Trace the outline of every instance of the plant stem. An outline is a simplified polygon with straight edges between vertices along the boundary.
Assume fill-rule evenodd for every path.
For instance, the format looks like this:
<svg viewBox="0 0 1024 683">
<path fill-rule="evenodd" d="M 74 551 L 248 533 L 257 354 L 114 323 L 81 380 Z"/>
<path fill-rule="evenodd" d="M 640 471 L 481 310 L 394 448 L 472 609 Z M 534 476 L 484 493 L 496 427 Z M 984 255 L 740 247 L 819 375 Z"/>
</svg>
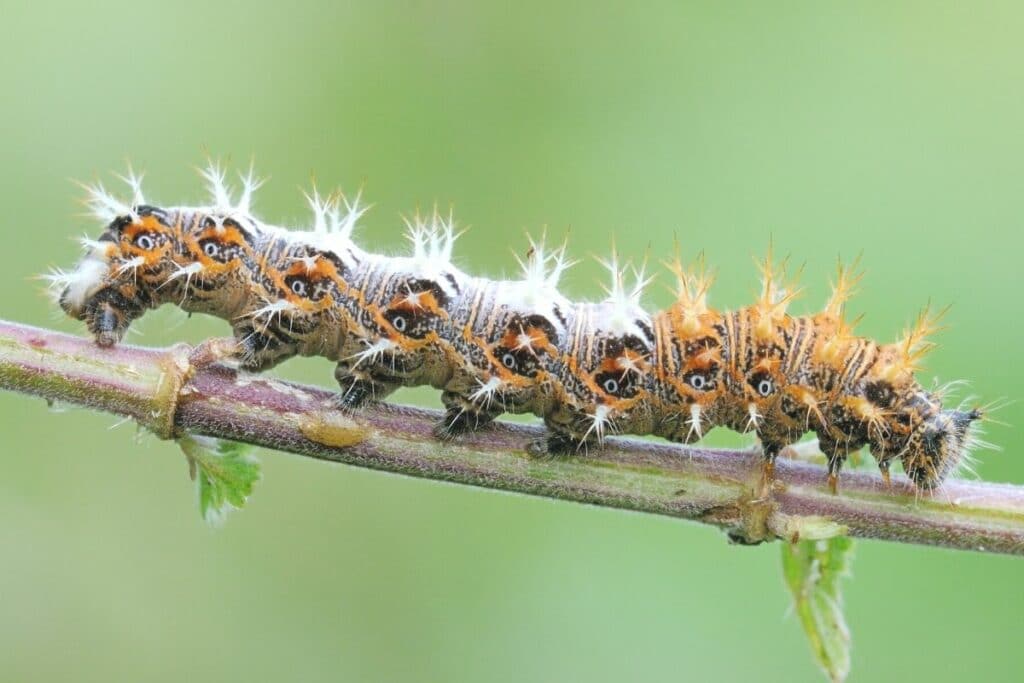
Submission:
<svg viewBox="0 0 1024 683">
<path fill-rule="evenodd" d="M 859 471 L 844 473 L 838 496 L 828 491 L 822 466 L 780 458 L 772 484 L 765 484 L 760 457 L 756 452 L 694 448 L 622 438 L 612 439 L 604 447 L 576 457 L 537 459 L 526 454 L 524 444 L 541 433 L 539 427 L 497 424 L 453 441 L 438 441 L 430 431 L 440 415 L 435 411 L 383 404 L 346 414 L 330 408 L 331 391 L 243 373 L 214 361 L 225 354 L 217 340 L 194 348 L 180 345 L 158 350 L 127 346 L 103 350 L 89 340 L 0 320 L 0 387 L 134 418 L 164 439 L 187 432 L 239 441 L 311 457 L 414 476 L 696 520 L 726 529 L 737 542 L 752 543 L 775 539 L 822 538 L 840 533 L 861 537 L 1019 555 L 1024 555 L 1024 487 L 950 480 L 933 496 L 920 495 L 902 478 L 887 489 L 878 474 Z"/>
</svg>

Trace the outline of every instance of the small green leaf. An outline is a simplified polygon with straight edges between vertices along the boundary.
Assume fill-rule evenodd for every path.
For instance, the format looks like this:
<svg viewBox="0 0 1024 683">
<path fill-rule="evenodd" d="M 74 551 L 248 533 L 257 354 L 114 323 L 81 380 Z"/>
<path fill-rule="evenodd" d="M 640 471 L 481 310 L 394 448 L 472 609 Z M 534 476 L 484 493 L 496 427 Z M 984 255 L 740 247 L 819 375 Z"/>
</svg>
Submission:
<svg viewBox="0 0 1024 683">
<path fill-rule="evenodd" d="M 850 663 L 850 634 L 845 621 L 840 587 L 841 579 L 848 575 L 852 559 L 853 541 L 849 537 L 839 536 L 824 540 L 809 540 L 782 544 L 782 560 L 784 576 L 794 599 L 794 608 L 808 637 L 815 656 L 829 678 L 836 682 L 844 681 L 849 673 Z"/>
<path fill-rule="evenodd" d="M 177 440 L 188 461 L 190 476 L 196 482 L 200 512 L 205 521 L 213 525 L 220 525 L 230 510 L 242 508 L 261 474 L 257 460 L 249 454 L 250 447 L 240 443 L 191 435 L 187 435 Z"/>
</svg>

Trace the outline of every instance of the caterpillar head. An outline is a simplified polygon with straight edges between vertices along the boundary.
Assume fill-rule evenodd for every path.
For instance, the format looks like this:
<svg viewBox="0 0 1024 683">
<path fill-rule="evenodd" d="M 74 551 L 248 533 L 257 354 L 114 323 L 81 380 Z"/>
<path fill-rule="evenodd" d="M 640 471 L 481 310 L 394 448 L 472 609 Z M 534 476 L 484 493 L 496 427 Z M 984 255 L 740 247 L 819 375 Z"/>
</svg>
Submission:
<svg viewBox="0 0 1024 683">
<path fill-rule="evenodd" d="M 923 421 L 911 435 L 900 456 L 906 475 L 922 490 L 933 490 L 962 465 L 969 464 L 971 448 L 978 444 L 972 424 L 983 416 L 981 410 L 942 409 Z"/>
<path fill-rule="evenodd" d="M 899 459 L 907 475 L 920 489 L 931 490 L 939 486 L 943 480 L 959 468 L 970 464 L 970 450 L 984 443 L 979 440 L 974 422 L 983 418 L 983 409 L 943 409 L 939 394 L 931 393 L 918 388 L 903 394 L 893 393 L 885 383 L 868 384 L 867 400 L 886 406 L 877 429 L 868 429 L 872 452 L 883 471 L 887 471 L 892 460 Z"/>
<path fill-rule="evenodd" d="M 87 253 L 72 272 L 57 271 L 48 277 L 59 305 L 71 317 L 85 321 L 99 344 L 109 346 L 119 341 L 132 321 L 147 308 L 157 305 L 156 288 L 173 268 L 176 238 L 172 221 L 164 210 L 146 205 L 136 205 L 126 213 L 113 218 L 98 240 L 82 240 Z"/>
</svg>

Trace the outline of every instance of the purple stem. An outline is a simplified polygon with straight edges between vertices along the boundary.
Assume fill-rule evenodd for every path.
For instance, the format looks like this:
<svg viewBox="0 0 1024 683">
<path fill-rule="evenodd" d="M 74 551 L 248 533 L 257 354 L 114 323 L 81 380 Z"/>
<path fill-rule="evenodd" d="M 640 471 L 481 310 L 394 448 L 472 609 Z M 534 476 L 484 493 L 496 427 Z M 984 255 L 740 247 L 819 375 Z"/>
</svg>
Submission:
<svg viewBox="0 0 1024 683">
<path fill-rule="evenodd" d="M 772 484 L 765 484 L 759 455 L 748 450 L 720 450 L 618 438 L 584 456 L 540 460 L 525 454 L 525 444 L 542 433 L 538 427 L 499 423 L 455 441 L 438 441 L 431 433 L 439 412 L 381 403 L 348 415 L 330 408 L 331 391 L 243 373 L 215 363 L 217 344 L 153 349 L 125 346 L 103 349 L 82 338 L 0 320 L 0 387 L 134 418 L 165 439 L 187 432 L 239 441 L 316 458 L 415 476 L 685 518 L 721 526 L 738 542 L 753 543 L 775 539 L 818 538 L 844 532 L 854 536 L 1011 554 L 1024 554 L 1024 487 L 951 480 L 932 496 L 920 494 L 900 477 L 887 489 L 877 472 L 844 472 L 838 496 L 827 491 L 824 467 L 803 461 L 779 459 Z"/>
</svg>

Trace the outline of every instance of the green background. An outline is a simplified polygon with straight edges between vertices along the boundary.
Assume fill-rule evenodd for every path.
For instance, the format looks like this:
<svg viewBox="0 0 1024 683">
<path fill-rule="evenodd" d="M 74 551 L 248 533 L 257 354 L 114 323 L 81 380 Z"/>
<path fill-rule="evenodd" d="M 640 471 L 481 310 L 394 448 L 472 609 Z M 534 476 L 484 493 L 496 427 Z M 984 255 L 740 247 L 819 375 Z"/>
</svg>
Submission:
<svg viewBox="0 0 1024 683">
<path fill-rule="evenodd" d="M 147 192 L 166 205 L 202 199 L 194 168 L 208 152 L 273 176 L 256 198 L 259 216 L 293 226 L 308 219 L 298 186 L 361 187 L 374 206 L 360 232 L 365 246 L 395 252 L 404 248 L 398 215 L 438 201 L 470 228 L 458 245 L 459 264 L 491 277 L 511 272 L 527 231 L 570 235 L 572 254 L 583 259 L 565 283 L 571 296 L 596 297 L 601 269 L 589 258 L 610 248 L 657 263 L 677 239 L 688 256 L 704 249 L 719 275 L 712 303 L 729 308 L 749 303 L 757 284 L 753 261 L 769 242 L 806 266 L 800 312 L 822 305 L 836 257 L 862 254 L 867 276 L 851 310 L 865 315 L 861 333 L 892 340 L 926 301 L 954 305 L 922 379 L 967 379 L 983 399 L 1015 398 L 1023 382 L 1021 304 L 1024 12 L 1017 3 L 851 3 L 655 4 L 628 9 L 581 4 L 371 3 L 342 7 L 285 3 L 60 4 L 4 2 L 0 24 L 0 194 L 4 253 L 2 317 L 81 333 L 81 326 L 56 314 L 31 276 L 78 258 L 74 237 L 102 229 L 76 203 L 82 193 L 68 179 L 107 178 L 128 160 L 147 171 Z M 202 523 L 178 450 L 106 415 L 52 410 L 41 401 L 3 393 L 0 474 L 0 679 L 45 681 L 404 680 L 820 680 L 782 584 L 777 546 L 737 549 L 711 527 L 433 483 L 262 452 L 265 475 L 248 507 L 216 531 Z M 1023 563 L 1018 559 L 863 541 L 845 594 L 854 642 L 853 680 L 1007 680 L 1019 678 Z M 226 333 L 224 323 L 166 310 L 146 316 L 133 342 L 154 345 Z M 1020 431 L 992 424 L 987 437 L 1004 451 L 979 453 L 983 479 L 1024 482 Z M 276 370 L 282 376 L 331 385 L 328 362 L 302 359 Z M 647 296 L 652 308 L 669 302 L 665 271 Z M 997 416 L 1010 425 L 1024 425 L 1020 401 Z M 438 405 L 432 392 L 410 390 L 396 399 Z"/>
</svg>

